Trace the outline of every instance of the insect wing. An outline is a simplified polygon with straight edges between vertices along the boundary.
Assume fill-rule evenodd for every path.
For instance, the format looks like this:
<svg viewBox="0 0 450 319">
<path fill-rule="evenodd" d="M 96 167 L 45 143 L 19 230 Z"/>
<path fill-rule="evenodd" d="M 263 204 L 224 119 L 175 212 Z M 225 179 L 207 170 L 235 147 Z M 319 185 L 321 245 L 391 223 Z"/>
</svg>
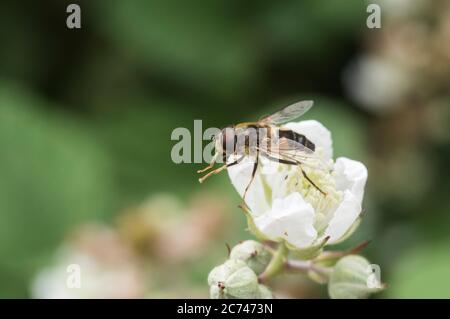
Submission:
<svg viewBox="0 0 450 319">
<path fill-rule="evenodd" d="M 280 138 L 276 146 L 280 151 L 282 151 L 291 152 L 289 151 L 295 152 L 304 153 L 305 157 L 307 155 L 313 155 L 314 153 L 315 152 L 304 145 L 298 142 L 288 138 L 283 137 L 281 138 Z"/>
<path fill-rule="evenodd" d="M 318 154 L 302 144 L 293 140 L 285 138 L 281 138 L 279 144 L 279 153 L 283 156 L 288 157 L 306 166 L 310 166 L 312 168 L 325 171 L 329 171 L 329 166 Z"/>
<path fill-rule="evenodd" d="M 279 111 L 260 120 L 262 123 L 279 125 L 293 120 L 299 117 L 308 111 L 313 105 L 313 101 L 307 100 L 309 101 L 301 101 L 288 106 Z"/>
<path fill-rule="evenodd" d="M 293 140 L 285 138 L 280 138 L 277 143 L 272 143 L 269 147 L 267 146 L 270 140 L 265 141 L 265 143 L 261 143 L 260 150 L 269 156 L 272 160 L 278 160 L 282 159 L 315 169 L 325 171 L 330 171 L 329 165 L 324 161 L 313 151 L 302 144 Z"/>
</svg>

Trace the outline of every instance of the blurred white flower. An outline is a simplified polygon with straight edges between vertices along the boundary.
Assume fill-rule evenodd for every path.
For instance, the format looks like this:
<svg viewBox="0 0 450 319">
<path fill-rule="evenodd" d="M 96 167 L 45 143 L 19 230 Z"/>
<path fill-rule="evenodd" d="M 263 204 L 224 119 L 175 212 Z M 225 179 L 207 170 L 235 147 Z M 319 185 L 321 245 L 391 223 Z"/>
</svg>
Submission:
<svg viewBox="0 0 450 319">
<path fill-rule="evenodd" d="M 135 298 L 144 297 L 145 287 L 144 275 L 130 250 L 124 245 L 115 232 L 105 227 L 95 226 L 90 226 L 81 230 L 74 239 L 63 245 L 60 249 L 54 264 L 40 271 L 33 280 L 31 288 L 31 297 L 36 298 L 50 299 L 55 298 L 69 299 L 86 298 Z M 79 287 L 68 285 L 68 278 L 73 274 L 67 269 L 71 265 L 76 265 L 79 270 Z"/>
<path fill-rule="evenodd" d="M 314 143 L 316 147 L 315 151 L 328 169 L 322 170 L 304 165 L 303 168 L 311 180 L 323 191 L 327 194 L 326 196 L 310 184 L 303 176 L 298 166 L 281 164 L 261 158 L 261 164 L 253 182 L 246 196 L 246 203 L 250 210 L 250 225 L 260 237 L 278 242 L 283 241 L 292 249 L 303 250 L 317 246 L 321 246 L 326 240 L 328 244 L 340 241 L 352 227 L 357 220 L 361 211 L 361 207 L 367 175 L 367 169 L 362 163 L 342 157 L 333 162 L 333 155 L 331 134 L 323 125 L 316 121 L 310 120 L 297 123 L 287 123 L 285 127 L 304 135 Z M 233 184 L 242 197 L 251 175 L 253 164 L 251 158 L 228 169 L 229 175 Z"/>
<path fill-rule="evenodd" d="M 347 69 L 344 75 L 344 83 L 348 92 L 353 99 L 364 107 L 374 112 L 381 113 L 388 111 L 400 101 L 408 93 L 411 84 L 408 72 L 400 63 L 391 62 L 387 59 L 374 56 L 362 56 Z"/>
</svg>

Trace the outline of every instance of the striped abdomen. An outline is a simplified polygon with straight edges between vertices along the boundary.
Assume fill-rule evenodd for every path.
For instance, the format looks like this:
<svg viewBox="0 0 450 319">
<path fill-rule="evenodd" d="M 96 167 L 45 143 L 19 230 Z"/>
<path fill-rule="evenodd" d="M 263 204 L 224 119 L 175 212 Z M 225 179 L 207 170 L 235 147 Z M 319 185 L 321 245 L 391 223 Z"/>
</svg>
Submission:
<svg viewBox="0 0 450 319">
<path fill-rule="evenodd" d="M 286 130 L 280 129 L 278 133 L 280 139 L 281 138 L 286 138 L 294 141 L 301 144 L 309 149 L 313 151 L 315 151 L 315 144 L 313 143 L 303 135 L 295 132 L 291 130 Z"/>
</svg>

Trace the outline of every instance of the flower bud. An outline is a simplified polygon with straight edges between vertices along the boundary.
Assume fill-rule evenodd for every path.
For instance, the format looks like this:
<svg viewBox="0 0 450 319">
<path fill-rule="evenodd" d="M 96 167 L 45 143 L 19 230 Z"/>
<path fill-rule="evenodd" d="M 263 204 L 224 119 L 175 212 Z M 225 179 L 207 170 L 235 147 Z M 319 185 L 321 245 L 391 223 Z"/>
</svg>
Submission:
<svg viewBox="0 0 450 319">
<path fill-rule="evenodd" d="M 244 261 L 256 274 L 262 273 L 267 266 L 271 259 L 271 253 L 260 243 L 253 240 L 247 240 L 233 247 L 230 253 L 230 259 L 236 259 Z"/>
<path fill-rule="evenodd" d="M 251 269 L 241 260 L 230 259 L 223 264 L 214 268 L 210 273 L 208 277 L 208 282 L 210 286 L 210 297 L 213 299 L 230 299 L 237 298 L 242 299 L 261 298 L 261 291 L 257 276 L 252 269 Z M 265 296 L 267 296 L 267 292 L 264 290 Z"/>
<path fill-rule="evenodd" d="M 332 299 L 363 299 L 368 298 L 370 294 L 378 292 L 384 289 L 385 285 L 381 284 L 373 272 L 372 265 L 363 257 L 355 255 L 347 255 L 337 262 L 331 275 L 328 286 L 328 290 L 329 294 Z"/>
</svg>

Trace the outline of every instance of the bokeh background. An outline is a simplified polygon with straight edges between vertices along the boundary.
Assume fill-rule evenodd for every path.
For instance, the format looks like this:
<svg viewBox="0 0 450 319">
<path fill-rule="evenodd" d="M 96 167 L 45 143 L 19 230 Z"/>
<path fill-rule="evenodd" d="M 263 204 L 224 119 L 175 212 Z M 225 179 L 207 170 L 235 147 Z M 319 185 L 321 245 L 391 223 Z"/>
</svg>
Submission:
<svg viewBox="0 0 450 319">
<path fill-rule="evenodd" d="M 300 99 L 315 99 L 315 106 L 305 117 L 319 120 L 333 132 L 335 156 L 343 155 L 363 161 L 369 169 L 364 221 L 353 237 L 340 246 L 349 248 L 365 240 L 373 241 L 362 254 L 381 266 L 381 277 L 390 287 L 378 297 L 391 298 L 424 297 L 450 298 L 450 167 L 450 2 L 381 0 L 382 29 L 367 29 L 367 2 L 357 0 L 217 1 L 151 0 L 77 0 L 82 9 L 82 29 L 70 31 L 66 26 L 68 1 L 0 1 L 0 297 L 207 297 L 206 273 L 227 258 L 227 246 L 252 237 L 245 230 L 245 218 L 237 207 L 239 199 L 224 173 L 199 186 L 196 172 L 203 164 L 174 164 L 170 158 L 172 130 L 177 127 L 193 128 L 194 119 L 202 119 L 204 127 L 218 127 L 255 118 Z M 326 290 L 298 276 L 280 279 L 277 285 L 281 296 L 300 298 L 326 297 Z M 74 262 L 82 265 L 82 289 L 65 289 L 66 267 Z"/>
</svg>

